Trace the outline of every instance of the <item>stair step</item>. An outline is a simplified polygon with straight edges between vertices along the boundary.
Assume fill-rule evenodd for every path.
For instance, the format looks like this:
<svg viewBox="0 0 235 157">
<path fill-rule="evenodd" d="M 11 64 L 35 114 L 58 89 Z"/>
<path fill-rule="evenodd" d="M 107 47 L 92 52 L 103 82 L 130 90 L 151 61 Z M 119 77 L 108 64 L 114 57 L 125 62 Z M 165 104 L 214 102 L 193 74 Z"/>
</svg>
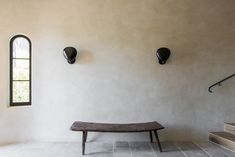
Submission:
<svg viewBox="0 0 235 157">
<path fill-rule="evenodd" d="M 224 131 L 228 132 L 235 135 L 235 123 L 224 123 Z"/>
<path fill-rule="evenodd" d="M 227 132 L 210 132 L 209 136 L 209 140 L 213 142 L 223 146 L 234 151 L 235 151 L 235 135 L 232 134 Z"/>
</svg>

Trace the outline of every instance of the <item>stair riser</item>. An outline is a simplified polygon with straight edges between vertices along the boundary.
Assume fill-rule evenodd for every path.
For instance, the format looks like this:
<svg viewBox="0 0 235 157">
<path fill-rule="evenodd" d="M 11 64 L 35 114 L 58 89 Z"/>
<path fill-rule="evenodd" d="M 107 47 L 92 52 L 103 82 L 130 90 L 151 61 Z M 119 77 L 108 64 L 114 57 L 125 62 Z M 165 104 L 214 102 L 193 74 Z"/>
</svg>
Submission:
<svg viewBox="0 0 235 157">
<path fill-rule="evenodd" d="M 224 131 L 228 132 L 234 135 L 235 135 L 235 126 L 227 124 L 224 124 Z"/>
<path fill-rule="evenodd" d="M 209 136 L 209 140 L 213 142 L 223 146 L 234 151 L 235 151 L 235 142 L 231 141 L 221 137 L 211 134 Z"/>
</svg>

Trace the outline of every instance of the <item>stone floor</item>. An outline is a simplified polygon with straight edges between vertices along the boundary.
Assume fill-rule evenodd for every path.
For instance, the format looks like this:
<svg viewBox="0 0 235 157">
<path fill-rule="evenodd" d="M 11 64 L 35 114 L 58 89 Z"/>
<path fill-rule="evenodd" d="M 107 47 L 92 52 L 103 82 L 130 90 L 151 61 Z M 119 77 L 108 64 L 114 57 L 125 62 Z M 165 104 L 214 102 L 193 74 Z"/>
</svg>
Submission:
<svg viewBox="0 0 235 157">
<path fill-rule="evenodd" d="M 86 143 L 86 156 L 93 157 L 235 157 L 235 153 L 229 150 L 219 147 L 219 146 L 209 142 L 162 142 L 162 145 L 164 152 L 160 153 L 156 144 L 147 142 L 123 142 L 107 143 L 91 142 Z M 71 143 L 23 143 L 4 145 L 0 146 L 0 157 L 82 157 L 81 152 L 81 143 L 69 142 Z"/>
</svg>

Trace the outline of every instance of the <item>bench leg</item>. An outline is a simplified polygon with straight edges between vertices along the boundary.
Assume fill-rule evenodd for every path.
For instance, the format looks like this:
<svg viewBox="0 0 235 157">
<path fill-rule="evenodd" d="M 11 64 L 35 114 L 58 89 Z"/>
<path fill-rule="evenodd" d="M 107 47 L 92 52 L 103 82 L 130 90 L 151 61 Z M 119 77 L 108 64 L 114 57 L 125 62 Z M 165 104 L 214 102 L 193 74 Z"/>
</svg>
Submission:
<svg viewBox="0 0 235 157">
<path fill-rule="evenodd" d="M 87 141 L 88 131 L 85 131 L 85 143 Z"/>
<path fill-rule="evenodd" d="M 85 145 L 87 138 L 87 131 L 83 131 L 82 145 L 82 155 L 85 155 Z"/>
<path fill-rule="evenodd" d="M 151 144 L 153 142 L 152 131 L 149 131 L 150 139 Z"/>
<path fill-rule="evenodd" d="M 159 149 L 160 152 L 162 152 L 162 148 L 160 143 L 157 131 L 155 129 L 154 133 L 156 137 L 157 142 Z"/>
</svg>

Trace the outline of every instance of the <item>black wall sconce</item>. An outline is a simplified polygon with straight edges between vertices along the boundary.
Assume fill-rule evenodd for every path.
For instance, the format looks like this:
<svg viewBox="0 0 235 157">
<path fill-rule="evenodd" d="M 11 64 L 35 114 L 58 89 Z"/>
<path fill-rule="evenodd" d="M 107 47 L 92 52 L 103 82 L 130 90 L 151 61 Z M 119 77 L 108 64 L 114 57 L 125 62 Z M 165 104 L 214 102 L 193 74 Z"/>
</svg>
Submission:
<svg viewBox="0 0 235 157">
<path fill-rule="evenodd" d="M 66 47 L 65 49 L 64 47 L 63 54 L 65 58 L 69 64 L 72 64 L 76 61 L 77 51 L 74 47 Z"/>
<path fill-rule="evenodd" d="M 169 58 L 171 53 L 170 49 L 163 47 L 162 47 L 158 49 L 156 53 L 157 59 L 158 57 L 159 64 L 165 64 L 168 59 Z"/>
</svg>

